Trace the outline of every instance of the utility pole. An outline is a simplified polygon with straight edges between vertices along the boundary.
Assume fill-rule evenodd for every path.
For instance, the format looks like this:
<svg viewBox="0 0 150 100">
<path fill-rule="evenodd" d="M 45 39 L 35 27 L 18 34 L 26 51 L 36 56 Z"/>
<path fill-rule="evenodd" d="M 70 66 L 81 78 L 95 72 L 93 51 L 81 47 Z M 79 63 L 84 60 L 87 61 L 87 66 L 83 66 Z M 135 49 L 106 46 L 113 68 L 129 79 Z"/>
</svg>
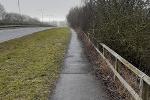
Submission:
<svg viewBox="0 0 150 100">
<path fill-rule="evenodd" d="M 51 17 L 49 15 L 49 24 L 51 24 Z"/>
<path fill-rule="evenodd" d="M 41 9 L 42 19 L 42 23 L 44 23 L 44 9 Z"/>
</svg>

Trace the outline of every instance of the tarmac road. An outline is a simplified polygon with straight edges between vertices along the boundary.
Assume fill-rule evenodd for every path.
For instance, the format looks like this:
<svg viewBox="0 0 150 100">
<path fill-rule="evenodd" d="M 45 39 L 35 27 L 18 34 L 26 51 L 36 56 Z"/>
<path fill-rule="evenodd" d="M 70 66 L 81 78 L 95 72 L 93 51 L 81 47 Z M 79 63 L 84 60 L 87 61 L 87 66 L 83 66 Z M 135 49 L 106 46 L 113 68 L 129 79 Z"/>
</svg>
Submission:
<svg viewBox="0 0 150 100">
<path fill-rule="evenodd" d="M 9 29 L 0 30 L 0 43 L 3 42 L 13 39 L 21 37 L 27 35 L 40 31 L 47 30 L 45 29 L 49 29 L 52 27 L 34 27 L 30 28 L 23 28 Z"/>
</svg>

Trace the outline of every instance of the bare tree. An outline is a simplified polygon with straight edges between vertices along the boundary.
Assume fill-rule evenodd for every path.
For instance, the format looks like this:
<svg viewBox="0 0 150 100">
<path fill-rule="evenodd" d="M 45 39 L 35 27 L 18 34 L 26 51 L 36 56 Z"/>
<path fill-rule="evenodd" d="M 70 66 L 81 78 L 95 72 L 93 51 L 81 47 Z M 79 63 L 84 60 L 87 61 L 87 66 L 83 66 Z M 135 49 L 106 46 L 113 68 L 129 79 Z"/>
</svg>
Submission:
<svg viewBox="0 0 150 100">
<path fill-rule="evenodd" d="M 3 20 L 4 16 L 5 18 L 5 13 L 6 13 L 4 8 L 0 3 L 0 20 Z"/>
</svg>

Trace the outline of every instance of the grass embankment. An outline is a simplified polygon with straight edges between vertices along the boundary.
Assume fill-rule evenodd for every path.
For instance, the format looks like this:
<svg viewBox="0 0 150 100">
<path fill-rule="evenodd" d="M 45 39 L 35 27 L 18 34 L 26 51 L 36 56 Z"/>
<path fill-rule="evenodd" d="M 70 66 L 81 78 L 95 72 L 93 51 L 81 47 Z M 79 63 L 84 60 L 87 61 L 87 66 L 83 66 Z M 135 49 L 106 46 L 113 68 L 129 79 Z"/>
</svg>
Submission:
<svg viewBox="0 0 150 100">
<path fill-rule="evenodd" d="M 51 92 L 54 85 L 59 75 L 60 67 L 65 51 L 67 43 L 69 39 L 69 30 L 66 28 L 61 28 L 57 29 L 52 29 L 44 31 L 17 39 L 6 42 L 0 44 L 0 99 L 3 100 L 45 100 L 48 98 L 48 94 Z"/>
</svg>

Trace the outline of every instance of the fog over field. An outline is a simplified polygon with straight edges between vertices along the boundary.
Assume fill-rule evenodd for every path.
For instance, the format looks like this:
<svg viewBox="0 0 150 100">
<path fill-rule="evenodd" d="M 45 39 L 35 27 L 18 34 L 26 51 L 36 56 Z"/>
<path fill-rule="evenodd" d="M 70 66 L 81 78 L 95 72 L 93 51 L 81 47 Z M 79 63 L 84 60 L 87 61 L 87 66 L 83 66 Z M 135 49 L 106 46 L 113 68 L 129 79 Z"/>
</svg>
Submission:
<svg viewBox="0 0 150 100">
<path fill-rule="evenodd" d="M 49 19 L 52 20 L 64 20 L 66 16 L 66 15 L 70 9 L 71 8 L 77 5 L 80 5 L 80 1 L 82 0 L 20 0 L 20 3 L 21 13 L 34 17 L 35 17 L 41 20 L 42 16 L 42 11 L 43 13 L 43 18 L 44 16 L 43 20 L 45 21 L 49 21 Z M 11 12 L 19 13 L 18 6 L 17 7 L 18 3 L 18 0 L 0 0 L 0 3 L 5 7 L 6 11 Z"/>
</svg>

